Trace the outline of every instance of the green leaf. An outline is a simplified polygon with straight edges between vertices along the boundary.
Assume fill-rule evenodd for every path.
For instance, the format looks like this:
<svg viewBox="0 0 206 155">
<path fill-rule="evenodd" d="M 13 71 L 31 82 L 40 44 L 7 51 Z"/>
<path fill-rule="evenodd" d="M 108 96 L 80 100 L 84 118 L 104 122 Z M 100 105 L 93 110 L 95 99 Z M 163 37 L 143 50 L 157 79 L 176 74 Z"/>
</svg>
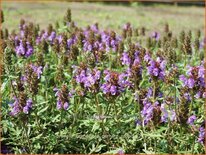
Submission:
<svg viewBox="0 0 206 155">
<path fill-rule="evenodd" d="M 98 128 L 99 130 L 100 124 L 97 122 L 95 122 L 94 126 L 93 124 L 92 132 L 96 131 Z"/>
<path fill-rule="evenodd" d="M 39 115 L 47 110 L 49 106 L 47 106 L 36 113 L 38 114 L 36 115 Z"/>
</svg>

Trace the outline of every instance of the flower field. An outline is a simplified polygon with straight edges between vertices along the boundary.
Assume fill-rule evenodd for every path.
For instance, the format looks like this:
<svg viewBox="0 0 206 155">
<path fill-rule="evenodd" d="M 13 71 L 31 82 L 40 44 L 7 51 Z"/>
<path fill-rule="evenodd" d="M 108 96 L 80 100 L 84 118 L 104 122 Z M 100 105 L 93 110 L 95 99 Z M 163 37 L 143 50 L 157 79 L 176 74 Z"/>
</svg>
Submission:
<svg viewBox="0 0 206 155">
<path fill-rule="evenodd" d="M 205 115 L 204 102 L 206 97 L 205 86 L 204 50 L 205 42 L 204 35 L 201 30 L 179 30 L 178 35 L 166 21 L 161 33 L 155 30 L 150 34 L 145 26 L 137 27 L 128 22 L 118 29 L 103 29 L 99 23 L 90 24 L 86 27 L 81 27 L 73 20 L 72 11 L 67 8 L 62 15 L 62 20 L 48 25 L 47 29 L 41 29 L 37 23 L 20 19 L 19 26 L 15 31 L 1 30 L 1 50 L 3 54 L 3 71 L 1 89 L 2 102 L 1 107 L 1 125 L 2 129 L 1 138 L 1 153 L 31 154 L 80 154 L 137 154 L 141 153 L 152 154 L 161 153 L 180 154 L 184 153 L 205 154 Z M 2 10 L 1 15 L 1 23 L 4 24 L 4 19 Z"/>
</svg>

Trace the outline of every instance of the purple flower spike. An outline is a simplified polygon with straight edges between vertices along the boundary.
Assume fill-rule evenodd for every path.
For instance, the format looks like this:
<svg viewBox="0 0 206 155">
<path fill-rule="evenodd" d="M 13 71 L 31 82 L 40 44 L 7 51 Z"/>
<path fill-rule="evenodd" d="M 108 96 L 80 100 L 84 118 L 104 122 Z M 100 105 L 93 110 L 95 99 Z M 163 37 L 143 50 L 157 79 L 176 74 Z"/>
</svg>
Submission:
<svg viewBox="0 0 206 155">
<path fill-rule="evenodd" d="M 122 92 L 128 87 L 130 87 L 131 84 L 130 83 L 128 80 L 127 74 L 125 73 L 121 73 L 121 74 L 116 72 L 105 70 L 104 73 L 105 74 L 104 81 L 105 83 L 102 84 L 101 88 L 104 94 L 112 95 L 114 96 L 118 95 Z"/>
<path fill-rule="evenodd" d="M 21 40 L 20 39 L 20 44 L 16 46 L 15 50 L 17 55 L 19 56 L 28 57 L 32 55 L 33 53 L 33 48 L 30 44 L 29 42 L 22 43 L 24 42 Z"/>
<path fill-rule="evenodd" d="M 56 91 L 55 95 L 57 98 L 56 106 L 58 107 L 55 107 L 59 110 L 64 109 L 64 110 L 68 110 L 69 106 L 69 100 L 73 95 L 74 92 L 72 91 L 73 92 L 69 92 L 67 86 L 65 85 L 63 85 L 61 89 L 54 88 L 55 93 Z"/>
<path fill-rule="evenodd" d="M 151 59 L 151 61 L 149 58 L 149 61 L 147 69 L 148 73 L 153 79 L 156 78 L 154 79 L 159 79 L 164 80 L 165 74 L 166 61 L 161 59 L 159 56 L 156 61 Z"/>
<path fill-rule="evenodd" d="M 187 67 L 188 69 L 186 73 L 187 76 L 181 75 L 179 79 L 183 82 L 182 87 L 188 89 L 188 90 L 184 95 L 184 96 L 187 100 L 191 100 L 192 97 L 197 98 L 195 99 L 201 98 L 205 98 L 204 89 L 205 91 L 205 86 L 204 73 L 205 71 L 203 63 L 199 66 L 189 66 Z M 190 93 L 193 92 L 192 94 Z M 195 96 L 192 96 L 193 95 Z"/>
<path fill-rule="evenodd" d="M 32 107 L 32 100 L 30 99 L 27 100 L 26 103 L 25 102 L 23 106 L 22 106 L 19 104 L 18 99 L 19 98 L 14 97 L 15 102 L 14 100 L 13 104 L 10 104 L 10 106 L 12 109 L 10 113 L 10 115 L 15 116 L 19 114 L 21 112 L 26 113 L 24 114 L 28 114 Z"/>
<path fill-rule="evenodd" d="M 80 84 L 81 88 L 83 85 L 85 89 L 86 87 L 86 90 L 88 90 L 92 92 L 96 92 L 99 89 L 100 83 L 99 83 L 101 75 L 101 71 L 97 70 L 96 68 L 92 69 L 88 68 L 84 69 L 86 68 L 77 67 L 74 74 L 75 74 L 74 79 L 75 77 L 76 83 Z"/>
</svg>

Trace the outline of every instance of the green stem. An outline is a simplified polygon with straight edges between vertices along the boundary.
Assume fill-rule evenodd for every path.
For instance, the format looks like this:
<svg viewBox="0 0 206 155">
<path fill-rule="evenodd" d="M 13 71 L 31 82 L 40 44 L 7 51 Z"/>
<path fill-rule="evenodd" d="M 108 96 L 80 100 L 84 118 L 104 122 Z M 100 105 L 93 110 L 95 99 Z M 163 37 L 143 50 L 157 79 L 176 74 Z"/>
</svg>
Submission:
<svg viewBox="0 0 206 155">
<path fill-rule="evenodd" d="M 38 129 L 39 131 L 41 127 L 40 126 L 39 122 L 39 118 L 37 114 L 37 109 L 35 109 L 35 120 L 38 127 Z M 35 104 L 37 105 L 37 96 L 33 97 L 33 100 Z M 36 106 L 36 107 L 37 107 L 38 106 Z"/>
<path fill-rule="evenodd" d="M 187 56 L 185 51 L 184 56 L 185 56 L 184 61 L 184 67 L 185 69 L 187 62 L 186 64 Z"/>
<path fill-rule="evenodd" d="M 96 92 L 95 96 L 95 100 L 98 113 L 99 117 L 103 116 L 102 115 L 102 111 L 101 106 L 100 107 L 98 96 Z M 103 135 L 104 137 L 105 129 L 104 122 L 104 118 L 100 118 L 101 120 L 100 127 L 101 125 L 102 135 L 102 140 L 104 138 Z"/>
<path fill-rule="evenodd" d="M 12 83 L 12 80 L 10 78 L 9 82 L 10 80 L 10 84 L 13 92 L 16 97 L 17 98 L 18 98 L 17 94 Z M 8 75 L 10 75 L 10 71 L 9 67 L 5 65 L 6 67 L 6 71 Z"/>
<path fill-rule="evenodd" d="M 113 99 L 112 102 L 114 108 L 115 114 L 115 118 L 116 120 L 114 121 L 117 121 L 117 125 L 119 126 L 119 121 L 118 117 L 117 108 L 115 103 Z"/>
<path fill-rule="evenodd" d="M 80 96 L 79 98 L 77 97 L 75 98 L 76 102 L 74 103 L 75 105 L 74 110 L 74 114 L 73 117 L 74 115 L 72 126 L 75 124 L 77 116 L 78 106 L 80 102 Z"/>
<path fill-rule="evenodd" d="M 195 136 L 193 141 L 192 148 L 192 154 L 194 154 L 195 141 Z"/>
<path fill-rule="evenodd" d="M 105 112 L 105 116 L 107 117 L 110 112 L 111 106 L 109 103 L 108 105 Z"/>
<path fill-rule="evenodd" d="M 189 114 L 192 115 L 192 111 L 194 102 L 194 93 L 192 93 L 192 98 L 190 106 Z"/>
<path fill-rule="evenodd" d="M 58 142 L 61 138 L 61 134 L 62 122 L 63 115 L 63 111 L 61 109 L 60 113 L 61 112 L 60 116 L 59 129 L 59 133 Z"/>
<path fill-rule="evenodd" d="M 22 123 L 24 130 L 24 135 L 26 140 L 27 140 L 29 151 L 29 153 L 32 153 L 32 151 L 30 143 L 29 136 L 27 134 L 27 129 L 26 124 L 22 122 Z"/>
<path fill-rule="evenodd" d="M 81 117 L 83 118 L 83 112 L 85 109 L 85 104 L 86 106 L 85 101 L 83 97 L 83 101 L 81 113 Z"/>
<path fill-rule="evenodd" d="M 138 96 L 138 104 L 137 102 L 138 106 L 137 104 L 138 108 L 139 120 L 143 121 L 142 120 L 141 115 L 140 102 L 140 98 Z"/>
<path fill-rule="evenodd" d="M 96 108 L 99 116 L 101 115 L 101 111 L 98 98 L 97 94 L 96 92 L 95 97 Z"/>
<path fill-rule="evenodd" d="M 175 112 L 177 115 L 177 111 L 176 98 L 177 94 L 176 85 L 176 76 L 174 79 L 175 94 L 175 100 L 174 98 L 175 106 Z"/>
<path fill-rule="evenodd" d="M 153 99 L 155 103 L 155 99 L 156 89 L 156 81 L 154 81 L 153 92 Z"/>
</svg>

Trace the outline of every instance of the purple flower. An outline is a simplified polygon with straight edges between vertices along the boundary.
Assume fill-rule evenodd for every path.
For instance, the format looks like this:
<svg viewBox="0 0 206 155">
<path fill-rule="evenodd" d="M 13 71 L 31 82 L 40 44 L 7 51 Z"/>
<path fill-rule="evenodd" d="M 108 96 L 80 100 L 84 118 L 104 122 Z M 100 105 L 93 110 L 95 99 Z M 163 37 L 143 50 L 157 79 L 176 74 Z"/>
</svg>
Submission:
<svg viewBox="0 0 206 155">
<path fill-rule="evenodd" d="M 87 75 L 89 76 L 84 77 L 83 84 L 84 82 L 84 86 L 85 88 L 90 87 L 95 84 L 95 80 L 92 75 L 92 74 Z"/>
<path fill-rule="evenodd" d="M 203 79 L 205 72 L 205 70 L 203 65 L 202 64 L 199 68 L 198 75 L 199 79 L 201 76 Z"/>
<path fill-rule="evenodd" d="M 113 85 L 110 87 L 110 91 L 112 95 L 116 95 L 117 91 L 117 87 Z"/>
<path fill-rule="evenodd" d="M 189 88 L 193 88 L 195 84 L 195 83 L 194 79 L 190 78 L 189 78 L 187 82 L 187 84 Z"/>
<path fill-rule="evenodd" d="M 28 99 L 26 103 L 26 106 L 24 106 L 23 111 L 25 114 L 28 114 L 32 107 L 33 102 L 32 99 Z"/>
<path fill-rule="evenodd" d="M 153 115 L 153 111 L 154 107 L 151 103 L 147 101 L 147 100 L 146 98 L 143 102 L 144 106 L 141 112 L 141 115 L 143 119 L 143 123 L 146 124 L 152 119 Z"/>
<path fill-rule="evenodd" d="M 124 150 L 120 149 L 118 152 L 119 155 L 123 155 L 124 154 Z"/>
<path fill-rule="evenodd" d="M 160 61 L 160 67 L 163 71 L 166 67 L 166 63 L 167 65 L 166 60 L 162 60 L 164 61 Z"/>
<path fill-rule="evenodd" d="M 191 101 L 191 95 L 188 93 L 184 93 L 184 97 L 187 101 Z"/>
<path fill-rule="evenodd" d="M 75 39 L 71 38 L 67 40 L 67 46 L 70 50 L 71 45 L 74 44 L 74 40 Z"/>
<path fill-rule="evenodd" d="M 12 107 L 10 114 L 10 115 L 15 116 L 19 114 L 21 112 L 26 113 L 24 114 L 28 114 L 32 107 L 32 100 L 30 99 L 27 100 L 23 107 L 23 109 L 19 104 L 18 98 L 14 97 L 14 101 L 13 104 L 10 104 L 11 109 Z"/>
<path fill-rule="evenodd" d="M 184 75 L 180 75 L 179 80 L 183 82 L 183 86 L 186 86 L 187 84 L 187 79 Z"/>
<path fill-rule="evenodd" d="M 126 23 L 123 27 L 123 29 L 129 30 L 127 29 L 131 28 L 131 24 L 130 23 Z"/>
<path fill-rule="evenodd" d="M 106 77 L 105 75 L 104 79 L 107 83 L 110 79 L 110 73 L 106 70 L 105 69 L 104 74 L 106 74 Z"/>
<path fill-rule="evenodd" d="M 2 142 L 1 144 L 1 153 L 4 154 L 13 154 L 14 153 L 10 147 L 9 149 L 9 145 L 4 145 Z"/>
<path fill-rule="evenodd" d="M 203 98 L 206 98 L 206 92 L 203 93 Z"/>
<path fill-rule="evenodd" d="M 61 89 L 54 88 L 53 90 L 56 92 L 55 95 L 57 98 L 57 103 L 56 101 L 57 108 L 58 110 L 65 109 L 63 110 L 68 110 L 69 106 L 69 101 L 72 96 L 73 96 L 74 91 L 73 89 L 70 93 L 68 90 L 67 86 L 65 85 L 63 85 Z"/>
<path fill-rule="evenodd" d="M 152 88 L 148 88 L 147 94 L 147 98 L 152 97 L 153 93 L 153 89 Z"/>
<path fill-rule="evenodd" d="M 154 68 L 153 70 L 153 74 L 154 76 L 158 76 L 159 72 L 158 68 Z"/>
<path fill-rule="evenodd" d="M 26 114 L 30 113 L 29 112 L 29 108 L 30 107 L 26 106 L 23 108 L 23 112 Z"/>
<path fill-rule="evenodd" d="M 174 110 L 172 110 L 170 111 L 171 115 L 170 113 L 170 119 L 171 121 L 175 121 L 177 119 L 176 114 Z"/>
<path fill-rule="evenodd" d="M 16 51 L 17 55 L 21 56 L 25 55 L 26 51 L 26 49 L 24 48 L 22 43 L 20 41 L 20 45 L 16 47 Z"/>
<path fill-rule="evenodd" d="M 116 72 L 105 70 L 104 73 L 105 74 L 104 81 L 105 83 L 102 84 L 101 88 L 104 94 L 117 95 L 118 95 L 126 89 L 126 88 L 131 86 L 131 84 L 128 80 L 127 74 L 123 73 L 120 73 L 122 74 Z"/>
<path fill-rule="evenodd" d="M 151 38 L 153 38 L 158 41 L 160 38 L 160 33 L 156 32 L 153 32 L 151 36 Z"/>
<path fill-rule="evenodd" d="M 201 92 L 200 91 L 196 93 L 194 97 L 197 99 L 201 97 Z"/>
<path fill-rule="evenodd" d="M 26 103 L 26 107 L 27 105 L 29 108 L 33 108 L 32 107 L 33 102 L 32 99 L 28 99 Z"/>
<path fill-rule="evenodd" d="M 43 33 L 43 34 L 41 38 L 41 40 L 49 38 L 48 37 L 48 32 L 47 32 Z"/>
<path fill-rule="evenodd" d="M 86 40 L 82 41 L 84 42 L 83 49 L 85 52 L 87 51 L 91 52 L 93 48 L 93 46 Z"/>
<path fill-rule="evenodd" d="M 123 65 L 128 65 L 129 66 L 131 62 L 131 60 L 128 53 L 126 52 L 125 51 L 122 55 L 121 60 Z"/>
<path fill-rule="evenodd" d="M 58 110 L 62 109 L 62 104 L 60 100 L 58 100 L 57 103 L 57 108 Z"/>
<path fill-rule="evenodd" d="M 37 74 L 39 80 L 41 76 L 43 72 L 42 73 L 43 67 L 41 66 L 36 66 L 32 64 L 31 65 L 31 66 L 34 72 Z"/>
<path fill-rule="evenodd" d="M 10 115 L 14 116 L 18 114 L 21 110 L 20 111 L 20 106 L 17 104 L 13 104 L 12 107 L 12 111 L 11 109 Z"/>
<path fill-rule="evenodd" d="M 63 106 L 64 110 L 68 110 L 69 106 L 69 103 L 67 102 L 65 102 Z"/>
<path fill-rule="evenodd" d="M 199 66 L 189 66 L 187 67 L 188 69 L 186 73 L 187 75 L 187 77 L 183 75 L 181 75 L 179 79 L 183 82 L 182 86 L 185 87 L 189 88 L 188 93 L 187 91 L 184 95 L 184 96 L 187 100 L 191 100 L 191 94 L 189 92 L 193 92 L 195 98 L 199 98 L 203 97 L 204 98 L 205 83 L 204 76 L 204 72 L 205 72 L 204 68 L 203 63 Z"/>
<path fill-rule="evenodd" d="M 59 35 L 57 38 L 60 44 L 63 40 L 63 39 L 62 35 Z"/>
<path fill-rule="evenodd" d="M 32 55 L 33 53 L 33 48 L 27 41 L 27 50 L 25 54 L 26 57 L 28 57 Z"/>
<path fill-rule="evenodd" d="M 205 128 L 204 127 L 200 127 L 199 129 L 199 133 L 198 142 L 203 144 L 203 143 L 205 140 Z"/>
<path fill-rule="evenodd" d="M 168 113 L 165 107 L 165 104 L 162 104 L 160 109 L 162 113 L 161 120 L 163 122 L 167 122 L 168 117 Z"/>
<path fill-rule="evenodd" d="M 38 79 L 39 79 L 42 73 L 42 71 L 43 67 L 41 66 L 39 66 L 36 71 L 37 75 L 38 75 Z"/>
<path fill-rule="evenodd" d="M 101 75 L 101 71 L 100 71 L 96 69 L 94 69 L 95 73 L 93 77 L 94 77 L 95 80 L 99 80 Z"/>
<path fill-rule="evenodd" d="M 142 122 L 141 121 L 137 119 L 135 122 L 136 127 L 137 126 L 141 126 L 142 124 Z"/>
<path fill-rule="evenodd" d="M 97 91 L 97 87 L 99 84 L 100 77 L 101 75 L 101 71 L 100 71 L 95 68 L 91 70 L 92 69 L 86 68 L 88 69 L 76 68 L 75 73 L 74 71 L 75 76 L 74 77 L 77 83 L 81 84 L 81 86 L 83 85 L 87 90 L 92 91 L 92 92 Z"/>
<path fill-rule="evenodd" d="M 200 43 L 200 49 L 204 49 L 205 45 L 205 37 Z"/>
<path fill-rule="evenodd" d="M 187 122 L 189 125 L 193 125 L 195 120 L 197 119 L 195 115 L 193 115 L 189 117 Z"/>
<path fill-rule="evenodd" d="M 167 104 L 163 103 L 163 105 L 162 103 L 160 109 L 162 113 L 161 120 L 161 122 L 168 122 L 168 118 L 170 121 L 175 121 L 176 119 L 176 114 L 174 110 L 167 110 L 166 107 Z"/>
<path fill-rule="evenodd" d="M 110 85 L 106 83 L 104 83 L 101 87 L 102 90 L 104 94 L 106 94 L 110 92 Z"/>
<path fill-rule="evenodd" d="M 158 57 L 156 61 L 151 59 L 150 61 L 149 59 L 149 63 L 147 69 L 147 70 L 149 74 L 152 78 L 157 78 L 163 80 L 165 76 L 165 71 L 166 61 L 162 59 L 159 57 Z"/>
<path fill-rule="evenodd" d="M 56 37 L 56 32 L 52 31 L 49 37 L 48 38 L 49 41 L 53 43 L 53 42 Z"/>
<path fill-rule="evenodd" d="M 149 53 L 147 53 L 144 57 L 144 61 L 149 62 L 151 59 L 151 57 Z"/>
<path fill-rule="evenodd" d="M 22 39 L 21 41 L 20 39 L 20 44 L 16 46 L 15 51 L 16 49 L 16 54 L 19 56 L 23 56 L 28 57 L 32 55 L 33 53 L 33 48 L 30 44 L 29 42 L 23 43 Z"/>
<path fill-rule="evenodd" d="M 95 24 L 91 26 L 91 30 L 97 33 L 98 31 L 98 26 Z"/>
</svg>

